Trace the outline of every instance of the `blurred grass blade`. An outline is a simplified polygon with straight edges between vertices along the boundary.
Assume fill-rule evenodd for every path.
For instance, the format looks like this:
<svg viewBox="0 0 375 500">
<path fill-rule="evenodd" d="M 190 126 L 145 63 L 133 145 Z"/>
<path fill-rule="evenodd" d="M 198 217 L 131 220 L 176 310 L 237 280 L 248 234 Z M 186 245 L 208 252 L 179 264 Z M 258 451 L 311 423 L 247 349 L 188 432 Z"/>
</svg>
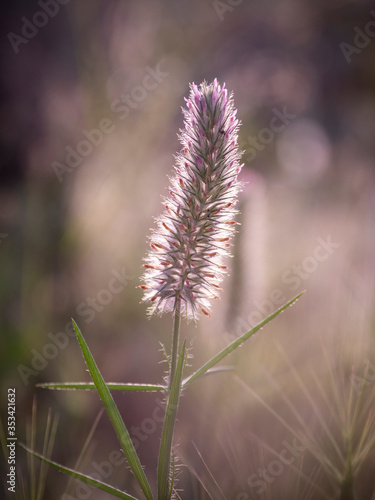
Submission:
<svg viewBox="0 0 375 500">
<path fill-rule="evenodd" d="M 118 437 L 126 458 L 131 469 L 145 495 L 148 500 L 153 500 L 153 498 L 150 487 L 134 447 L 128 432 L 117 407 L 107 386 L 97 366 L 77 324 L 72 320 L 75 331 L 88 367 L 91 376 L 116 433 Z"/>
<path fill-rule="evenodd" d="M 115 383 L 109 382 L 105 384 L 109 390 L 126 391 L 133 391 L 154 392 L 166 390 L 166 386 L 161 385 L 157 384 L 147 384 L 125 383 Z M 54 390 L 95 390 L 96 388 L 94 382 L 82 382 L 60 383 L 55 383 L 46 383 L 36 384 L 36 386 L 40 388 L 44 388 Z"/>
<path fill-rule="evenodd" d="M 63 466 L 59 464 L 48 459 L 32 450 L 25 445 L 20 442 L 20 446 L 26 450 L 30 454 L 38 458 L 42 461 L 46 463 L 60 471 L 64 472 L 77 479 L 87 484 L 119 498 L 126 500 L 137 500 L 136 498 L 109 485 L 83 474 Z"/>
<path fill-rule="evenodd" d="M 203 465 L 203 468 L 200 468 L 201 472 L 201 477 L 203 477 L 203 472 L 206 471 L 207 477 L 207 483 L 210 482 L 210 489 L 213 494 L 212 496 L 217 500 L 220 498 L 223 500 L 225 500 L 225 496 L 218 483 L 202 455 L 195 443 L 193 441 L 193 445 Z M 202 481 L 199 477 L 198 479 L 202 485 Z M 207 490 L 206 486 L 205 488 L 206 492 Z"/>
<path fill-rule="evenodd" d="M 93 442 L 92 444 L 94 434 L 96 430 L 100 420 L 105 410 L 102 406 L 98 414 L 92 425 L 83 445 L 80 451 L 80 453 L 74 465 L 75 470 L 81 468 L 81 465 L 88 461 L 88 457 L 90 456 L 90 449 L 93 448 Z M 72 487 L 74 481 L 71 477 L 65 489 L 65 493 L 68 493 Z"/>
<path fill-rule="evenodd" d="M 213 375 L 212 374 L 227 372 L 232 372 L 236 370 L 236 367 L 232 365 L 233 366 L 220 366 L 209 369 L 208 371 L 201 376 Z"/>
<path fill-rule="evenodd" d="M 317 446 L 313 430 L 306 424 L 305 431 L 303 434 L 298 431 L 293 423 L 290 423 L 264 399 L 256 391 L 237 375 L 235 374 L 233 378 L 239 383 L 240 387 L 244 388 L 249 394 L 257 399 L 285 428 L 302 444 L 318 459 L 321 468 L 324 468 L 325 472 L 331 475 L 331 471 L 329 467 L 325 462 L 321 462 L 318 455 L 315 452 L 315 448 L 307 445 L 311 442 L 315 447 Z M 317 483 L 311 482 L 310 485 L 321 494 L 321 498 L 325 498 L 327 500 L 331 500 L 331 496 L 324 492 L 322 488 Z M 300 478 L 306 478 L 306 474 L 300 473 Z M 264 447 L 266 443 L 262 442 L 262 447 Z"/>
<path fill-rule="evenodd" d="M 35 394 L 33 397 L 32 410 L 31 422 L 27 422 L 26 427 L 26 440 L 27 444 L 31 449 L 35 448 L 36 433 L 37 417 L 37 402 Z M 29 491 L 30 500 L 36 500 L 36 492 L 37 484 L 36 471 L 35 460 L 33 455 L 29 454 L 27 457 L 27 465 L 29 477 L 30 478 L 29 487 L 30 493 Z"/>
<path fill-rule="evenodd" d="M 185 347 L 186 345 L 186 340 L 184 340 L 178 361 L 170 393 L 168 399 L 162 433 L 158 461 L 158 500 L 168 500 L 171 496 L 173 485 L 170 481 L 171 455 L 172 441 L 178 406 L 179 399 L 181 388 L 182 374 L 186 359 Z"/>
<path fill-rule="evenodd" d="M 50 408 L 48 413 L 42 454 L 48 459 L 52 454 L 53 447 L 58 425 L 58 418 L 56 414 L 52 421 L 52 412 Z M 39 474 L 37 496 L 36 495 L 37 500 L 42 500 L 44 495 L 45 488 L 46 482 L 47 470 L 48 468 L 43 461 L 39 471 Z"/>
<path fill-rule="evenodd" d="M 248 339 L 269 322 L 277 316 L 295 302 L 305 292 L 302 292 L 282 306 L 273 313 L 250 330 L 231 343 L 230 345 L 221 351 L 215 356 L 206 363 L 198 370 L 193 374 L 183 381 L 182 387 L 185 387 L 198 378 L 205 374 L 216 364 L 231 353 L 238 347 Z"/>
</svg>

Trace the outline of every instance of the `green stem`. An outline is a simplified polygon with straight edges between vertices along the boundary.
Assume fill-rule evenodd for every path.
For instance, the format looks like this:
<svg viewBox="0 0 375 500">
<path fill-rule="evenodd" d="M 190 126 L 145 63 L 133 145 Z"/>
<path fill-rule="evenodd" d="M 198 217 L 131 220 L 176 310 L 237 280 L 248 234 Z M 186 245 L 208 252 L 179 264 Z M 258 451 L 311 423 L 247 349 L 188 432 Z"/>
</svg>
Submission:
<svg viewBox="0 0 375 500">
<path fill-rule="evenodd" d="M 167 402 L 159 451 L 157 475 L 158 475 L 158 500 L 171 500 L 174 487 L 175 476 L 174 467 L 174 459 L 172 450 L 172 446 L 174 430 L 178 408 L 184 366 L 186 361 L 186 339 L 183 343 L 181 351 L 177 362 L 175 374 L 170 392 L 167 396 Z"/>
<path fill-rule="evenodd" d="M 177 362 L 177 357 L 179 340 L 180 322 L 180 303 L 177 299 L 176 303 L 173 332 L 172 345 L 171 356 L 171 360 L 170 377 L 169 381 L 168 394 L 170 392 L 175 374 Z"/>
<path fill-rule="evenodd" d="M 354 478 L 351 453 L 352 448 L 351 443 L 351 438 L 348 436 L 346 444 L 347 450 L 345 475 L 342 482 L 341 487 L 340 496 L 340 500 L 355 500 L 354 485 Z"/>
</svg>

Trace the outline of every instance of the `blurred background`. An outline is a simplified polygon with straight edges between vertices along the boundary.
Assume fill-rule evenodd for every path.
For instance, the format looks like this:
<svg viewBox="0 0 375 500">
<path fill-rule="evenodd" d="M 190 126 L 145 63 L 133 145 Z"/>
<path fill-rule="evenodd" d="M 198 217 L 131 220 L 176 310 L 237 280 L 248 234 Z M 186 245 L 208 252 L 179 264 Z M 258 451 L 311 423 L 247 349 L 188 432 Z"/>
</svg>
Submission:
<svg viewBox="0 0 375 500">
<path fill-rule="evenodd" d="M 5 427 L 7 388 L 16 387 L 17 437 L 42 452 L 49 411 L 59 418 L 51 459 L 73 468 L 89 436 L 78 470 L 91 474 L 96 471 L 108 483 L 138 494 L 127 467 L 113 458 L 120 446 L 95 393 L 52 392 L 35 387 L 40 382 L 90 380 L 78 344 L 70 329 L 70 317 L 76 318 L 106 381 L 161 383 L 166 369 L 159 343 L 170 346 L 172 317 L 147 318 L 139 286 L 149 230 L 161 209 L 178 144 L 177 132 L 183 125 L 181 110 L 191 82 L 212 81 L 215 77 L 232 91 L 242 125 L 239 138 L 245 166 L 241 175 L 246 185 L 240 198 L 241 222 L 221 300 L 215 304 L 210 318 L 182 326 L 182 334 L 192 345 L 191 371 L 297 293 L 306 290 L 299 302 L 266 327 L 227 360 L 236 370 L 197 381 L 184 395 L 175 436 L 181 499 L 375 499 L 373 424 L 372 413 L 375 397 L 374 306 L 375 256 L 375 8 L 372 0 L 276 1 L 232 0 L 198 1 L 42 0 L 38 2 L 19 1 L 2 6 L 0 93 L 0 187 L 1 415 Z M 159 394 L 120 394 L 114 395 L 151 481 L 155 485 L 157 455 L 161 429 Z M 80 484 L 51 469 L 41 483 L 46 488 L 40 498 L 106 499 L 111 497 Z M 33 468 L 22 449 L 17 449 L 18 498 L 33 498 Z M 2 458 L 3 479 L 8 467 Z"/>
</svg>

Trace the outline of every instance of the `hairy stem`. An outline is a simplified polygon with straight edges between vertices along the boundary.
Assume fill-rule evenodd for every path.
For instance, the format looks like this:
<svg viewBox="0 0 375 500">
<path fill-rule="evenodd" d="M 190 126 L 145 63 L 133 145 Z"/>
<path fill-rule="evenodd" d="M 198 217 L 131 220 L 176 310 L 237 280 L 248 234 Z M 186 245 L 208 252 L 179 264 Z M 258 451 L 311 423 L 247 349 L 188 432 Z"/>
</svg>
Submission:
<svg viewBox="0 0 375 500">
<path fill-rule="evenodd" d="M 176 369 L 179 339 L 180 323 L 180 301 L 177 300 L 176 303 L 173 332 L 172 343 L 171 356 L 171 360 L 170 377 L 169 382 L 168 393 L 170 393 Z"/>
</svg>

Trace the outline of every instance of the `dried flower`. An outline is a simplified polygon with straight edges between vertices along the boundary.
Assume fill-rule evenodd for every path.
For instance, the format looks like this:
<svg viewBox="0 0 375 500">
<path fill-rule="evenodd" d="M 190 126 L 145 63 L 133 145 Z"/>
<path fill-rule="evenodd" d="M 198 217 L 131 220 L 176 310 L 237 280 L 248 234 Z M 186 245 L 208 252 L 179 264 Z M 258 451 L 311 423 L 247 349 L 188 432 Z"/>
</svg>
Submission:
<svg viewBox="0 0 375 500">
<path fill-rule="evenodd" d="M 181 312 L 189 319 L 197 319 L 200 311 L 209 317 L 210 301 L 218 298 L 219 285 L 228 268 L 222 264 L 223 258 L 227 256 L 231 238 L 235 230 L 235 206 L 241 185 L 237 178 L 241 168 L 237 133 L 239 125 L 232 99 L 224 85 L 220 87 L 216 79 L 210 84 L 204 82 L 198 87 L 193 83 L 190 88 L 190 99 L 185 99 L 187 109 L 183 109 L 184 117 L 184 127 L 179 137 L 183 149 L 176 155 L 175 175 L 170 180 L 169 197 L 162 199 L 166 210 L 156 219 L 157 229 L 153 230 L 149 241 L 151 248 L 145 260 L 144 284 L 140 287 L 145 290 L 143 301 L 150 303 L 149 314 L 175 311 L 177 303 Z"/>
</svg>

